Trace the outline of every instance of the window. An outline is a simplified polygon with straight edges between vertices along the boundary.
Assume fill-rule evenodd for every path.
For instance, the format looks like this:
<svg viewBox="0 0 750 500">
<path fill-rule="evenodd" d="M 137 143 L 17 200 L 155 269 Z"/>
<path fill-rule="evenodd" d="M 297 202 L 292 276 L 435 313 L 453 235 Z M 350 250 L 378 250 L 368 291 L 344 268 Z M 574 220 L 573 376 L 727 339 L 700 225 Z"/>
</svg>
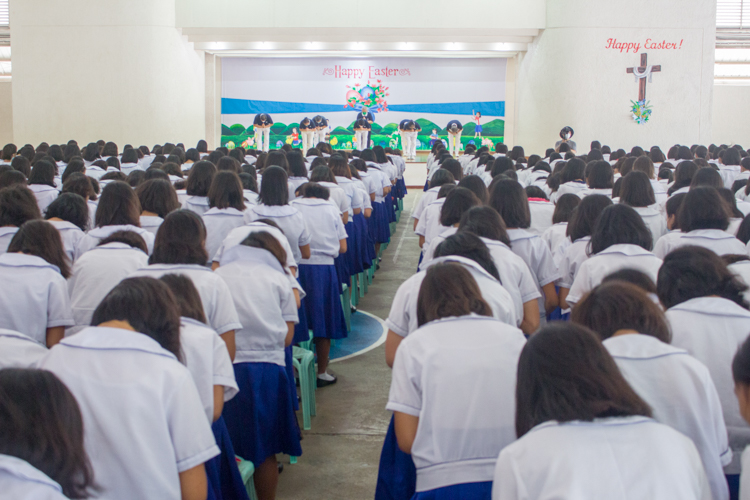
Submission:
<svg viewBox="0 0 750 500">
<path fill-rule="evenodd" d="M 0 0 L 0 27 L 9 27 L 9 0 Z"/>
<path fill-rule="evenodd" d="M 716 46 L 715 83 L 733 85 L 750 85 L 750 0 L 717 0 L 716 37 Z"/>
</svg>

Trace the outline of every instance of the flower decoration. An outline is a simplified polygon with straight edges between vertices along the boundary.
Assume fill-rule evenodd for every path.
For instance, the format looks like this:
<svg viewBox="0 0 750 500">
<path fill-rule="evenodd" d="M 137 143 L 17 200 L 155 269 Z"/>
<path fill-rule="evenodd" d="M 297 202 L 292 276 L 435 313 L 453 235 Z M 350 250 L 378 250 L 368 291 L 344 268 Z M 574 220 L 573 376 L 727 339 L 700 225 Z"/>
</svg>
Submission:
<svg viewBox="0 0 750 500">
<path fill-rule="evenodd" d="M 374 84 L 369 81 L 363 86 L 358 82 L 351 87 L 347 86 L 346 103 L 344 107 L 351 107 L 358 111 L 365 107 L 375 112 L 388 112 L 388 107 L 387 100 L 389 87 L 385 87 L 380 79 Z"/>
<path fill-rule="evenodd" d="M 631 101 L 632 106 L 631 111 L 634 121 L 639 124 L 644 124 L 649 121 L 652 111 L 650 104 L 650 101 L 640 100 L 642 101 Z"/>
</svg>

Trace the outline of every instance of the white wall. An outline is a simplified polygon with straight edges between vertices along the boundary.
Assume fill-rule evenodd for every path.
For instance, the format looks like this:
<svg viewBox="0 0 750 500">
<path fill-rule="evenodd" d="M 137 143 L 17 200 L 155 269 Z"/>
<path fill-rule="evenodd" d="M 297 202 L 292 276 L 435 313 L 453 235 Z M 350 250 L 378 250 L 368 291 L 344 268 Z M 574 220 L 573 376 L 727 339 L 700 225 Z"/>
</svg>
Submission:
<svg viewBox="0 0 750 500">
<path fill-rule="evenodd" d="M 741 86 L 725 85 L 714 85 L 712 136 L 711 142 L 718 144 L 739 144 L 746 148 L 750 147 L 750 85 Z"/>
<path fill-rule="evenodd" d="M 11 2 L 11 34 L 13 42 L 13 128 L 15 141 L 20 143 L 59 142 L 75 139 L 84 144 L 98 139 L 111 140 L 121 145 L 127 143 L 152 145 L 156 142 L 177 141 L 193 144 L 205 135 L 205 87 L 203 54 L 195 51 L 175 27 L 175 0 L 130 0 L 126 2 L 114 0 L 22 0 Z"/>
<path fill-rule="evenodd" d="M 4 144 L 13 142 L 13 119 L 12 96 L 12 81 L 8 79 L 6 80 L 0 80 L 0 144 L 4 145 Z"/>
<path fill-rule="evenodd" d="M 635 145 L 668 147 L 676 143 L 709 143 L 711 136 L 711 100 L 712 96 L 715 28 L 715 1 L 691 2 L 689 8 L 676 0 L 634 0 L 630 2 L 604 2 L 593 0 L 547 0 L 547 28 L 530 44 L 528 52 L 519 59 L 516 142 L 532 152 L 542 152 L 553 145 L 561 128 L 567 124 L 576 130 L 575 139 L 584 153 L 590 141 L 597 139 L 613 147 L 629 148 Z M 646 39 L 684 42 L 680 50 L 661 50 L 641 48 L 640 53 L 648 52 L 649 64 L 662 65 L 662 72 L 653 74 L 653 82 L 647 85 L 647 98 L 653 107 L 652 119 L 645 125 L 637 125 L 629 112 L 630 101 L 638 98 L 638 86 L 633 76 L 626 74 L 626 68 L 639 65 L 640 57 L 638 53 L 623 53 L 605 48 L 609 38 L 644 43 Z"/>
</svg>

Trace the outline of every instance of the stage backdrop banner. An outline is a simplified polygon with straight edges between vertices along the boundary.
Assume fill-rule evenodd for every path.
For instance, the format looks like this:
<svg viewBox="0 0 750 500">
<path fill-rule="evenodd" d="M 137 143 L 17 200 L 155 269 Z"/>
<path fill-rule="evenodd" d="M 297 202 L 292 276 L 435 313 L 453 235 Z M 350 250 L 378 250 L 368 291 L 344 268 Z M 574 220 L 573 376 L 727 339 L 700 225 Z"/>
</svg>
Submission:
<svg viewBox="0 0 750 500">
<path fill-rule="evenodd" d="M 274 122 L 271 132 L 271 146 L 279 148 L 285 143 L 300 147 L 298 123 L 305 117 L 324 116 L 329 122 L 329 142 L 334 148 L 361 149 L 354 141 L 353 125 L 359 111 L 365 106 L 375 115 L 375 122 L 372 126 L 372 140 L 381 146 L 402 147 L 397 125 L 404 119 L 416 120 L 422 128 L 418 140 L 418 149 L 427 149 L 437 137 L 445 141 L 447 122 L 456 119 L 463 124 L 462 144 L 493 144 L 504 137 L 506 58 L 326 58 L 312 57 L 308 58 L 223 58 L 222 63 L 222 145 L 253 147 L 253 119 L 258 112 L 270 114 Z M 477 120 L 483 131 L 475 131 Z"/>
</svg>

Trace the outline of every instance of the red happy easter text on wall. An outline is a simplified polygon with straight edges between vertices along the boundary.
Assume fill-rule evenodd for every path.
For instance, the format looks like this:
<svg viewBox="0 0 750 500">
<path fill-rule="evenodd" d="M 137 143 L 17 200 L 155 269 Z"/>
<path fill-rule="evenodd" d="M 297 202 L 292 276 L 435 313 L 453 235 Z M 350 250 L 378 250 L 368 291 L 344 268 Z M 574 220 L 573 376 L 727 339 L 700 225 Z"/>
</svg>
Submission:
<svg viewBox="0 0 750 500">
<path fill-rule="evenodd" d="M 365 77 L 372 79 L 387 77 L 404 76 L 411 76 L 410 69 L 406 68 L 393 68 L 388 66 L 380 68 L 373 66 L 369 66 L 366 68 L 348 68 L 337 65 L 332 68 L 323 68 L 323 75 L 332 77 L 339 79 L 343 78 L 348 79 L 360 79 Z"/>
<path fill-rule="evenodd" d="M 665 40 L 654 40 L 650 38 L 647 38 L 644 43 L 638 42 L 622 42 L 615 38 L 608 38 L 606 44 L 605 49 L 620 51 L 620 53 L 627 52 L 639 53 L 642 47 L 649 50 L 681 50 L 684 39 L 679 40 L 679 42 L 669 42 Z"/>
</svg>

